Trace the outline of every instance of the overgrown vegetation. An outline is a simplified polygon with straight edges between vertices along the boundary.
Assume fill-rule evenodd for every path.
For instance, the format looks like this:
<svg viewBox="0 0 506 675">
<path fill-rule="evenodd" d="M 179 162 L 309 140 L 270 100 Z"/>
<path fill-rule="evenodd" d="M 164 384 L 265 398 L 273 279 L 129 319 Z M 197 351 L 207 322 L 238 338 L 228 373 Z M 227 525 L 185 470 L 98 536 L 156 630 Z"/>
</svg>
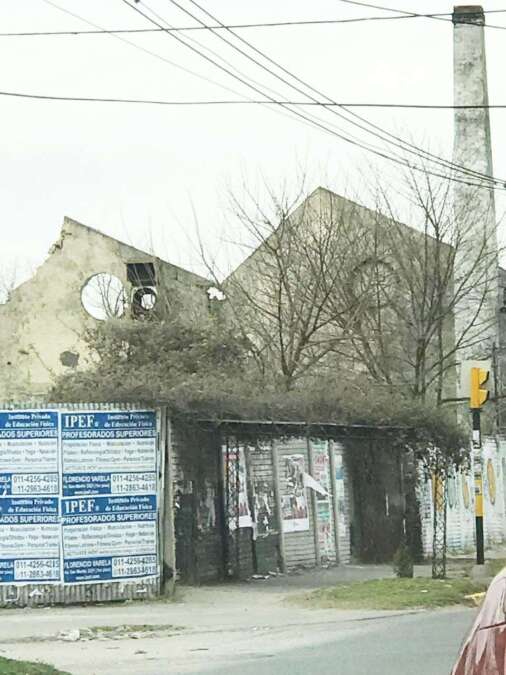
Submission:
<svg viewBox="0 0 506 675">
<path fill-rule="evenodd" d="M 69 675 L 69 674 L 44 664 L 22 661 L 13 660 L 1 657 L 0 658 L 0 675 Z"/>
<path fill-rule="evenodd" d="M 445 410 L 406 397 L 388 387 L 371 385 L 365 378 L 350 372 L 314 377 L 308 376 L 290 391 L 279 389 L 275 380 L 258 372 L 248 339 L 216 318 L 188 322 L 181 313 L 170 320 L 135 321 L 126 319 L 103 321 L 85 335 L 90 357 L 84 368 L 66 374 L 56 382 L 51 394 L 54 401 L 116 401 L 167 404 L 173 416 L 190 415 L 196 418 L 219 419 L 231 418 L 246 419 L 289 420 L 308 422 L 329 422 L 399 427 L 395 434 L 397 443 L 423 453 L 436 446 L 459 464 L 465 440 L 455 421 Z"/>
<path fill-rule="evenodd" d="M 400 578 L 413 578 L 414 567 L 413 564 L 413 559 L 408 547 L 403 542 L 399 547 L 394 555 L 393 564 L 394 573 Z"/>
<path fill-rule="evenodd" d="M 488 560 L 486 564 L 490 576 L 494 576 L 506 568 L 506 558 L 498 558 L 496 559 Z"/>
<path fill-rule="evenodd" d="M 465 578 L 443 580 L 424 578 L 416 578 L 412 579 L 401 578 L 397 579 L 389 579 L 371 580 L 349 584 L 341 584 L 331 588 L 321 589 L 309 593 L 298 599 L 304 606 L 312 608 L 366 609 L 399 610 L 421 608 L 433 608 L 466 603 L 466 596 L 486 590 L 486 583 Z"/>
<path fill-rule="evenodd" d="M 144 312 L 140 321 L 125 316 L 103 322 L 86 334 L 88 360 L 81 359 L 81 369 L 68 372 L 56 382 L 51 395 L 55 401 L 117 401 L 167 404 L 172 416 L 183 415 L 209 419 L 257 419 L 356 424 L 396 427 L 395 443 L 424 459 L 428 477 L 463 462 L 468 442 L 452 408 L 442 403 L 455 396 L 455 364 L 457 349 L 472 347 L 489 328 L 479 311 L 461 335 L 453 318 L 461 304 L 479 287 L 480 308 L 491 290 L 482 277 L 489 265 L 481 263 L 490 243 L 487 238 L 467 250 L 476 214 L 466 220 L 466 231 L 459 230 L 448 181 L 408 173 L 405 182 L 420 227 L 417 231 L 398 222 L 393 201 L 379 186 L 377 211 L 372 211 L 320 189 L 294 209 L 295 201 L 269 191 L 270 204 L 264 204 L 250 194 L 242 201 L 234 197 L 232 207 L 256 248 L 246 262 L 221 285 L 226 300 L 211 301 L 215 308 L 208 313 L 193 300 L 159 288 L 155 312 Z M 472 258 L 471 275 L 460 279 L 456 260 L 466 250 Z"/>
</svg>

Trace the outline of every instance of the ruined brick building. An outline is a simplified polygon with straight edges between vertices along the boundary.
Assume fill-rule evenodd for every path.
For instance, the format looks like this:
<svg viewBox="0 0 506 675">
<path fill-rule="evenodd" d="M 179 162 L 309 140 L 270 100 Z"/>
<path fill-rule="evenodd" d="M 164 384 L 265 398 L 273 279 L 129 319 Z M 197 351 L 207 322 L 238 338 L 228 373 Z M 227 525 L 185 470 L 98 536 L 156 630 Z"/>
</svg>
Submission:
<svg viewBox="0 0 506 675">
<path fill-rule="evenodd" d="M 210 284 L 206 279 L 119 241 L 69 218 L 65 218 L 58 241 L 52 247 L 48 257 L 32 277 L 13 291 L 8 302 L 0 306 L 0 351 L 2 355 L 2 366 L 0 370 L 0 396 L 5 401 L 44 398 L 55 377 L 66 370 L 86 366 L 87 355 L 83 337 L 86 329 L 95 325 L 98 320 L 131 315 L 138 318 L 162 306 L 167 309 L 172 303 L 183 302 L 190 312 L 207 312 L 208 297 L 206 291 Z"/>
<path fill-rule="evenodd" d="M 224 429 L 199 427 L 192 438 L 173 437 L 174 462 L 167 470 L 168 482 L 173 482 L 180 508 L 176 519 L 176 542 L 182 567 L 198 580 L 216 578 L 230 568 L 267 571 L 276 565 L 279 549 L 285 547 L 283 565 L 291 565 L 350 560 L 350 538 L 361 539 L 370 558 L 389 556 L 397 540 L 392 536 L 388 549 L 381 548 L 384 532 L 401 532 L 403 508 L 394 462 L 387 481 L 380 482 L 377 463 L 367 468 L 371 482 L 361 493 L 351 485 L 342 435 L 351 433 L 346 429 L 319 431 L 326 443 L 305 436 L 307 429 L 300 427 L 290 442 L 283 443 L 259 421 L 253 434 L 247 424 L 229 420 Z M 99 320 L 130 315 L 137 319 L 172 302 L 183 302 L 188 312 L 207 313 L 210 281 L 66 218 L 59 238 L 48 257 L 32 278 L 13 291 L 10 300 L 0 307 L 0 397 L 5 401 L 43 400 L 55 377 L 67 369 L 86 367 L 88 355 L 82 335 Z M 487 103 L 482 9 L 474 7 L 457 7 L 455 11 L 455 104 L 460 105 L 482 105 Z M 455 313 L 454 322 L 462 326 L 480 305 L 487 331 L 477 336 L 473 349 L 459 356 L 463 359 L 489 356 L 491 344 L 502 349 L 506 318 L 504 296 L 505 274 L 498 266 L 497 246 L 492 235 L 486 239 L 496 260 L 489 270 L 489 290 L 485 299 L 469 295 Z M 455 162 L 492 176 L 489 118 L 486 109 L 456 111 Z M 493 515 L 484 521 L 491 524 L 487 533 L 488 541 L 505 539 L 506 533 L 501 519 L 506 511 L 506 449 L 500 439 L 486 447 L 491 468 L 485 486 L 485 511 Z M 453 490 L 450 541 L 455 550 L 472 545 L 473 494 L 466 476 L 456 476 Z M 378 220 L 377 214 L 320 187 L 304 203 L 317 212 L 333 204 L 350 219 L 350 224 L 366 228 Z M 477 209 L 488 216 L 482 226 L 488 233 L 496 227 L 493 190 L 482 190 Z M 430 493 L 422 495 L 424 549 L 429 552 L 432 509 Z M 232 275 L 247 281 L 252 276 L 261 248 Z M 316 477 L 321 485 L 328 485 L 321 499 L 305 485 L 306 476 Z M 374 516 L 357 536 L 360 509 Z M 470 197 L 465 184 L 456 191 L 456 199 L 466 204 Z M 227 481 L 239 484 L 242 489 L 229 500 Z M 360 428 L 354 440 L 363 446 L 371 441 Z M 235 500 L 231 507 L 236 524 L 230 527 L 229 501 Z M 255 508 L 264 515 L 261 523 L 253 518 Z M 481 231 L 474 231 L 475 241 L 481 242 Z M 278 436 L 287 436 L 286 429 L 281 429 Z M 466 258 L 459 263 L 465 271 Z"/>
</svg>

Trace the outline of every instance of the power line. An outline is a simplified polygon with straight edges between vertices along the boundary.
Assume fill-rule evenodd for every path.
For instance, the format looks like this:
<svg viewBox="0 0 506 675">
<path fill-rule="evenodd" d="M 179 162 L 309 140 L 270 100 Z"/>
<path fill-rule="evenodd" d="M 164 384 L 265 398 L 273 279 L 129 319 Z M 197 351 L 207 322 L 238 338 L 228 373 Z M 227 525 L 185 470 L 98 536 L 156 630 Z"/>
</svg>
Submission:
<svg viewBox="0 0 506 675">
<path fill-rule="evenodd" d="M 329 97 L 291 72 L 241 36 L 236 34 L 233 30 L 227 29 L 233 36 L 276 67 L 305 87 L 309 89 L 319 96 L 324 98 L 357 119 L 379 132 L 379 134 L 366 128 L 361 123 L 355 122 L 333 108 L 329 108 L 330 112 L 351 124 L 384 141 L 420 158 L 431 161 L 446 168 L 456 169 L 465 175 L 482 180 L 497 182 L 504 186 L 505 181 L 498 181 L 494 178 L 446 160 L 420 148 L 400 138 L 376 125 L 352 111 L 347 110 Z M 216 36 L 247 58 L 298 92 L 318 104 L 318 100 L 267 67 L 222 36 L 218 32 Z M 188 0 L 212 20 L 223 26 L 224 24 L 195 0 Z M 174 5 L 202 25 L 206 25 L 182 6 L 175 0 L 168 0 Z M 389 141 L 383 134 L 391 138 L 396 142 Z"/>
<path fill-rule="evenodd" d="M 254 91 L 266 97 L 262 105 L 270 106 L 277 103 L 275 99 L 271 96 L 260 89 L 261 85 L 245 75 L 237 76 L 230 70 L 235 70 L 235 66 L 228 64 L 228 69 L 189 44 L 180 36 L 168 33 L 170 37 L 174 38 L 179 42 L 193 51 L 209 62 L 247 86 Z M 340 129 L 332 125 L 333 129 L 330 129 L 324 125 L 320 119 L 308 114 L 304 115 L 282 103 L 278 103 L 282 110 L 292 114 L 305 121 L 331 134 L 337 135 L 341 139 L 375 153 L 382 157 L 386 157 L 383 153 L 373 146 L 368 147 L 352 137 L 346 137 Z M 135 6 L 131 5 L 127 0 L 122 0 L 128 6 L 136 11 L 159 28 L 161 24 L 151 18 Z M 168 26 L 167 22 L 151 8 L 147 8 L 158 20 L 163 22 Z M 275 105 L 273 109 L 279 112 L 279 108 Z M 229 44 L 226 38 L 221 38 Z M 252 81 L 256 86 L 252 86 Z"/>
<path fill-rule="evenodd" d="M 376 9 L 393 13 L 406 18 L 425 18 L 449 22 L 452 22 L 453 13 L 441 14 L 426 14 L 386 7 L 370 3 L 364 2 L 360 0 L 337 0 L 343 3 L 361 7 Z M 471 23 L 467 25 L 477 25 L 500 30 L 506 30 L 506 26 L 484 23 L 486 24 L 477 24 Z M 489 10 L 483 12 L 484 14 L 495 13 L 502 13 L 506 10 Z"/>
<path fill-rule="evenodd" d="M 481 109 L 506 109 L 506 104 L 460 106 L 446 105 L 378 103 L 334 103 L 303 101 L 277 100 L 256 100 L 252 99 L 236 100 L 176 100 L 98 97 L 53 95 L 22 92 L 4 91 L 0 90 L 0 96 L 41 100 L 58 101 L 110 103 L 174 106 L 203 106 L 244 105 L 276 105 L 281 106 L 286 105 L 304 107 L 314 107 L 329 108 L 342 106 L 352 108 L 356 107 L 377 108 L 388 108 L 438 110 Z"/>
<path fill-rule="evenodd" d="M 110 33 L 112 37 L 150 56 L 175 68 L 193 76 L 201 80 L 212 84 L 238 96 L 241 95 L 232 88 L 217 82 L 211 79 L 173 61 L 160 54 L 135 43 L 120 35 Z M 81 16 L 60 6 L 51 0 L 42 0 L 47 4 L 60 11 L 72 17 L 93 27 L 102 33 L 109 34 L 109 31 Z M 43 98 L 41 95 L 37 97 Z M 81 100 L 85 100 L 82 96 Z"/>
<path fill-rule="evenodd" d="M 294 109 L 285 104 L 280 104 L 282 108 L 292 113 L 296 116 L 316 127 L 348 143 L 366 150 L 373 153 L 378 156 L 389 161 L 394 162 L 408 168 L 424 171 L 424 168 L 410 163 L 404 159 L 394 155 L 388 155 L 386 152 L 370 146 L 360 141 L 353 140 L 348 136 L 330 129 L 322 120 L 315 119 L 303 114 L 298 110 Z M 228 69 L 215 61 L 187 43 L 176 34 L 172 33 L 166 33 L 168 35 L 187 47 L 192 51 L 198 54 L 203 58 L 247 86 L 268 99 L 264 104 L 275 103 L 275 100 L 270 97 L 246 80 L 236 75 Z M 153 19 L 135 5 L 131 5 L 127 0 L 122 0 L 129 8 L 135 11 L 151 23 L 159 27 L 164 27 L 159 23 Z M 473 176 L 472 173 L 477 174 L 477 172 L 472 172 L 468 171 L 468 181 L 454 177 L 450 180 L 461 183 L 478 187 L 484 187 L 483 182 L 479 183 L 473 183 L 469 181 L 472 179 L 476 180 L 477 176 Z M 448 178 L 447 174 L 438 173 L 432 170 L 430 174 L 443 178 Z M 234 48 L 244 54 L 241 49 L 240 51 L 235 45 Z M 218 21 L 214 16 L 213 20 Z M 251 59 L 253 57 L 247 56 Z"/>
<path fill-rule="evenodd" d="M 111 34 L 111 36 L 123 43 L 136 49 L 158 60 L 174 67 L 194 76 L 203 81 L 208 82 L 238 96 L 243 96 L 234 89 L 197 73 L 174 62 L 158 53 L 137 44 L 120 35 Z M 101 26 L 65 8 L 60 6 L 52 0 L 42 0 L 47 4 L 56 9 L 106 34 L 109 32 Z M 291 115 L 285 112 L 278 107 L 275 106 L 271 109 L 278 114 L 292 118 Z M 39 99 L 50 100 L 51 97 L 45 97 L 42 95 L 36 95 Z M 157 30 L 161 32 L 166 32 L 165 28 L 157 25 Z M 61 97 L 61 100 L 71 100 L 73 97 Z M 87 101 L 87 97 L 76 97 L 83 101 Z M 115 102 L 109 99 L 102 102 Z M 245 103 L 251 99 L 246 96 Z M 25 95 L 24 98 L 28 98 L 31 96 Z M 236 67 L 231 65 L 232 70 Z M 58 100 L 55 96 L 53 100 Z"/>
<path fill-rule="evenodd" d="M 374 16 L 334 19 L 281 21 L 234 24 L 224 26 L 220 24 L 205 26 L 198 25 L 163 28 L 100 29 L 90 30 L 65 30 L 41 31 L 1 32 L 0 37 L 25 37 L 48 36 L 69 36 L 92 35 L 126 34 L 160 33 L 165 31 L 174 32 L 182 32 L 231 29 L 238 30 L 243 29 L 280 27 L 329 25 L 355 23 L 374 21 L 386 21 L 419 18 L 429 18 L 450 17 L 452 13 L 407 13 L 395 16 Z M 498 10 L 485 10 L 483 14 L 506 13 L 506 9 Z M 388 8 L 383 8 L 386 12 Z"/>
</svg>

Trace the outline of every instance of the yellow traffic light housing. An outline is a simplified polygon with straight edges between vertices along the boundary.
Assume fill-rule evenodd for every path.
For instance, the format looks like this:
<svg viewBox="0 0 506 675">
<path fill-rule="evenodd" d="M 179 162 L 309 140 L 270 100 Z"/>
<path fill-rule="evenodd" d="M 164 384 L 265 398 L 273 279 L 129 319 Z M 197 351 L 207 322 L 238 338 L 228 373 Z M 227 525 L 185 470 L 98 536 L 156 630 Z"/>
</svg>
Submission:
<svg viewBox="0 0 506 675">
<path fill-rule="evenodd" d="M 487 400 L 489 396 L 489 391 L 482 386 L 487 382 L 489 375 L 489 371 L 478 367 L 473 367 L 471 370 L 470 409 L 479 409 Z"/>
</svg>

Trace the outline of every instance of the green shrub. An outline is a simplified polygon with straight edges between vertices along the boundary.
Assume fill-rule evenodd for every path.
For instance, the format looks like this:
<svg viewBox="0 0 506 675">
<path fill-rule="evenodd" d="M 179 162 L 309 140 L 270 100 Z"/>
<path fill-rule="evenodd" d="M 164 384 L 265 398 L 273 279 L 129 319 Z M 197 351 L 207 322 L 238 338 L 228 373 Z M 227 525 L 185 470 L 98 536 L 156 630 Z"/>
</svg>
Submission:
<svg viewBox="0 0 506 675">
<path fill-rule="evenodd" d="M 401 544 L 394 555 L 393 562 L 393 568 L 397 577 L 404 578 L 413 578 L 413 558 L 408 548 L 405 544 Z"/>
</svg>

